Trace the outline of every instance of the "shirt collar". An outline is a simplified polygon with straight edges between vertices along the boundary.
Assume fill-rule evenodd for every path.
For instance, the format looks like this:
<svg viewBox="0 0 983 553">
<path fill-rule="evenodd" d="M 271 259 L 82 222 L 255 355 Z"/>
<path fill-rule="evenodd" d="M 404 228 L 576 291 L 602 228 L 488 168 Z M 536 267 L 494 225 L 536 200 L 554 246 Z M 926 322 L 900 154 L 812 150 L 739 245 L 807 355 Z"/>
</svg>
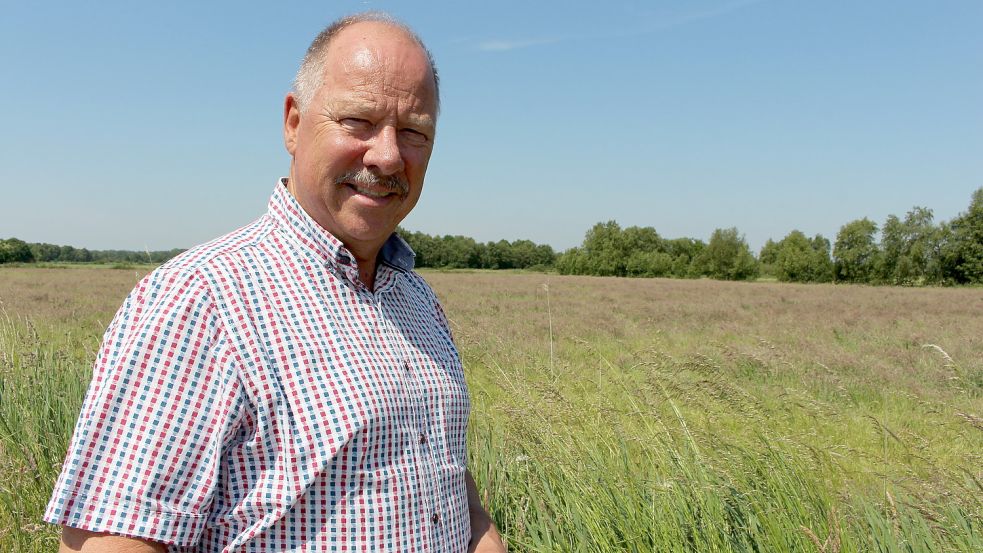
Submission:
<svg viewBox="0 0 983 553">
<path fill-rule="evenodd" d="M 326 265 L 333 266 L 347 272 L 354 271 L 354 281 L 358 280 L 357 265 L 354 255 L 345 247 L 343 243 L 312 219 L 287 189 L 287 177 L 279 180 L 269 201 L 268 212 L 275 224 L 288 232 L 324 261 Z M 379 261 L 404 271 L 412 271 L 415 263 L 415 254 L 408 244 L 394 232 L 382 246 L 379 255 Z"/>
</svg>

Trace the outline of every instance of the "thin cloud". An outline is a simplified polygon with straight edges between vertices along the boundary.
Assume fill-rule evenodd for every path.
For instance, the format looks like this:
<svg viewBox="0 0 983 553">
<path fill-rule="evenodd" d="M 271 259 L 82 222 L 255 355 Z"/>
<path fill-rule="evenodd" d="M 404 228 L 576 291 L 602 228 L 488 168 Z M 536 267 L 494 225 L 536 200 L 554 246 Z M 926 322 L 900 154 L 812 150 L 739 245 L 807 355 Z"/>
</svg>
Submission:
<svg viewBox="0 0 983 553">
<path fill-rule="evenodd" d="M 738 0 L 715 8 L 679 14 L 657 20 L 638 30 L 563 36 L 546 37 L 526 39 L 495 39 L 478 42 L 476 46 L 479 50 L 489 52 L 501 52 L 548 44 L 563 42 L 573 40 L 594 40 L 610 38 L 623 38 L 648 34 L 698 21 L 724 16 L 750 6 L 762 3 L 767 0 Z"/>
</svg>

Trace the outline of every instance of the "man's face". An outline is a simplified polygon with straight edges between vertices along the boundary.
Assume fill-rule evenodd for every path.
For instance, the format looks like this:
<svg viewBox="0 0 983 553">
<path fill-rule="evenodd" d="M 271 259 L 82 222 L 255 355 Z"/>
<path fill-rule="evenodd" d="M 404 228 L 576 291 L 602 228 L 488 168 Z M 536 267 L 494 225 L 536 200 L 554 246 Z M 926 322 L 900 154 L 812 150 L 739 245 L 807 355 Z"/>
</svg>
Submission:
<svg viewBox="0 0 983 553">
<path fill-rule="evenodd" d="M 289 187 L 301 205 L 319 224 L 338 238 L 358 257 L 374 256 L 398 224 L 413 208 L 421 193 L 435 133 L 436 95 L 433 76 L 426 54 L 412 39 L 393 27 L 381 23 L 364 22 L 352 25 L 334 37 L 325 56 L 325 78 L 308 107 L 302 114 L 292 94 L 286 99 L 284 131 L 286 148 L 293 158 Z"/>
</svg>

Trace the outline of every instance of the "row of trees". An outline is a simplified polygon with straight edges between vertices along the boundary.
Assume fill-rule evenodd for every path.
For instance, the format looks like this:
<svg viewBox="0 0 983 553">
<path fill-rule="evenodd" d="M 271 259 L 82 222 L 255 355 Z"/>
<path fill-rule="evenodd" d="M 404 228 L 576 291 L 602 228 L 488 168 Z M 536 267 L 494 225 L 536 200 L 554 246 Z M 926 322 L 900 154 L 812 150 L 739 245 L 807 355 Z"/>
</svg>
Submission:
<svg viewBox="0 0 983 553">
<path fill-rule="evenodd" d="M 838 281 L 899 284 L 903 285 L 929 283 L 983 283 L 983 187 L 974 193 L 969 209 L 951 221 L 934 224 L 932 210 L 917 206 L 907 213 L 903 220 L 891 214 L 880 230 L 880 242 L 876 242 L 877 224 L 865 218 L 848 223 L 840 229 L 833 251 L 833 279 Z"/>
<path fill-rule="evenodd" d="M 417 267 L 458 268 L 516 269 L 534 268 L 546 270 L 553 266 L 556 254 L 549 245 L 538 245 L 528 240 L 505 241 L 478 243 L 472 238 L 461 236 L 433 236 L 418 232 L 409 232 L 399 228 L 399 233 L 410 245 L 417 254 L 416 263 Z M 160 251 L 95 250 L 42 243 L 27 243 L 16 238 L 0 240 L 0 263 L 60 262 L 129 263 L 163 263 L 185 250 L 179 249 Z"/>
<path fill-rule="evenodd" d="M 983 283 L 983 187 L 974 193 L 968 210 L 949 222 L 934 224 L 932 210 L 916 206 L 902 219 L 894 215 L 889 216 L 882 227 L 866 218 L 849 222 L 840 229 L 833 244 L 821 235 L 810 237 L 795 229 L 779 241 L 768 240 L 755 259 L 744 239 L 735 228 L 715 230 L 708 243 L 688 238 L 669 240 L 663 238 L 651 227 L 631 227 L 623 229 L 615 222 L 599 223 L 588 231 L 581 246 L 567 251 L 558 257 L 555 266 L 560 273 L 611 276 L 664 276 L 686 278 L 705 276 L 718 279 L 743 280 L 764 276 L 791 282 L 845 282 L 898 285 Z"/>
<path fill-rule="evenodd" d="M 28 244 L 21 240 L 14 238 L 0 240 L 0 263 L 25 262 L 30 262 L 34 260 L 31 250 Z"/>
<path fill-rule="evenodd" d="M 521 240 L 480 243 L 469 237 L 461 236 L 433 236 L 418 232 L 411 232 L 398 228 L 399 233 L 416 253 L 416 267 L 507 269 L 525 269 L 529 268 L 548 269 L 553 266 L 556 254 L 550 245 L 538 245 L 528 240 Z"/>
<path fill-rule="evenodd" d="M 44 243 L 28 243 L 16 238 L 0 239 L 0 263 L 61 262 L 76 262 L 83 263 L 87 262 L 106 263 L 163 263 L 185 250 L 175 249 L 164 251 L 91 250 Z"/>
<path fill-rule="evenodd" d="M 622 229 L 615 220 L 597 224 L 588 231 L 581 247 L 569 249 L 557 258 L 555 268 L 562 274 L 584 274 L 606 276 L 697 278 L 703 276 L 720 279 L 739 280 L 752 279 L 758 276 L 758 264 L 744 239 L 735 228 L 715 230 L 708 243 L 692 238 L 664 239 L 653 228 L 634 226 Z"/>
<path fill-rule="evenodd" d="M 654 228 L 634 226 L 622 229 L 615 220 L 596 224 L 586 234 L 582 245 L 557 255 L 551 247 L 523 240 L 480 243 L 466 236 L 435 236 L 398 229 L 417 255 L 417 267 L 507 269 L 554 269 L 563 274 L 640 277 L 710 278 L 732 280 L 748 280 L 764 276 L 792 282 L 845 282 L 881 284 L 983 283 L 983 187 L 974 193 L 968 210 L 951 221 L 934 224 L 932 210 L 915 206 L 903 219 L 891 214 L 881 227 L 865 217 L 842 225 L 833 244 L 820 234 L 810 238 L 796 229 L 779 241 L 768 240 L 756 258 L 737 228 L 715 229 L 708 242 L 690 238 L 665 239 Z M 76 262 L 164 262 L 183 250 L 140 252 L 117 250 L 92 251 L 42 243 L 28 244 L 15 238 L 0 241 L 0 263 L 41 261 Z"/>
</svg>

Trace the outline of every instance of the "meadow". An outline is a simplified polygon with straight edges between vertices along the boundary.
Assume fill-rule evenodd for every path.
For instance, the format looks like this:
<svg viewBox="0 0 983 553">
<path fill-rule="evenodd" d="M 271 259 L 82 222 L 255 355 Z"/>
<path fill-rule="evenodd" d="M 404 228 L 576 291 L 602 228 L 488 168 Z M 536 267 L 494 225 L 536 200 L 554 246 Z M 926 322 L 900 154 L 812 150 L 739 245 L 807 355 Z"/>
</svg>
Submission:
<svg viewBox="0 0 983 553">
<path fill-rule="evenodd" d="M 744 552 L 983 551 L 983 288 L 910 288 L 561 276 L 527 272 L 424 272 L 443 301 L 465 364 L 473 401 L 470 438 L 471 468 L 487 505 L 513 551 L 740 551 Z M 0 475 L 0 551 L 55 551 L 58 533 L 39 521 L 67 446 L 101 334 L 124 296 L 147 268 L 0 268 Z"/>
</svg>

